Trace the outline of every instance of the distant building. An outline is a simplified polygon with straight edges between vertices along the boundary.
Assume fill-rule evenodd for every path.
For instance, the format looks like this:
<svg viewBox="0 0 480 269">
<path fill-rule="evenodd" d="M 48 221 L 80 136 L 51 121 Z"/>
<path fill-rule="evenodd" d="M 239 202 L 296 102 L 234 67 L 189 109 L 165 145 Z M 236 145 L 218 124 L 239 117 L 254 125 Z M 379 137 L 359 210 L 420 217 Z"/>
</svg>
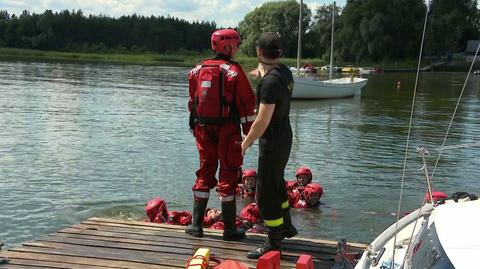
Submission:
<svg viewBox="0 0 480 269">
<path fill-rule="evenodd" d="M 465 58 L 467 62 L 471 62 L 475 56 L 475 54 L 480 43 L 480 40 L 469 40 L 466 47 L 465 52 Z M 479 55 L 477 55 L 476 61 L 479 61 L 480 63 L 480 52 L 479 50 Z"/>
</svg>

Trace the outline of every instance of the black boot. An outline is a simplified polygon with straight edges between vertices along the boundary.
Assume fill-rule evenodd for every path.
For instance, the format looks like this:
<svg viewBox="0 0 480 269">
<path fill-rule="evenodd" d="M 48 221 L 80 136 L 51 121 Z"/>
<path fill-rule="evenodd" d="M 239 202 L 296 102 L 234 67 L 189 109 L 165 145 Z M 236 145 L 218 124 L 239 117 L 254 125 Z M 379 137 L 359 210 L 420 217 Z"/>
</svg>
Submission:
<svg viewBox="0 0 480 269">
<path fill-rule="evenodd" d="M 186 233 L 191 235 L 195 237 L 203 237 L 203 223 L 206 207 L 207 207 L 208 199 L 203 199 L 199 200 L 195 199 L 193 209 L 192 224 L 187 226 L 185 230 Z"/>
<path fill-rule="evenodd" d="M 223 240 L 228 241 L 235 241 L 240 240 L 246 237 L 245 231 L 242 229 L 237 229 L 236 224 L 236 205 L 235 201 L 230 201 L 232 202 L 223 202 L 221 203 L 223 219 L 224 225 Z"/>
<path fill-rule="evenodd" d="M 290 238 L 296 236 L 298 233 L 297 229 L 293 225 L 290 213 L 290 208 L 287 208 L 282 210 L 285 228 L 284 232 L 283 233 L 284 238 Z"/>
<path fill-rule="evenodd" d="M 281 242 L 284 237 L 283 233 L 284 231 L 284 227 L 280 227 L 272 228 L 268 228 L 267 236 L 266 240 L 259 246 L 254 250 L 247 253 L 247 258 L 252 259 L 257 259 L 264 255 L 266 253 L 273 250 L 280 250 Z"/>
</svg>

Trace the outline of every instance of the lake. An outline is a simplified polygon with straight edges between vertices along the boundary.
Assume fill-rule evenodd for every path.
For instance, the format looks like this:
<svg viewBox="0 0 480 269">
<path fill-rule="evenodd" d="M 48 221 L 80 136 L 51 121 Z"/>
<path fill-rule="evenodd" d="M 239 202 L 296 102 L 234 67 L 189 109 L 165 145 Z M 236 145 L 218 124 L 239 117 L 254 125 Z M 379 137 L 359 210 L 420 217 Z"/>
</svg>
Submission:
<svg viewBox="0 0 480 269">
<path fill-rule="evenodd" d="M 193 137 L 188 129 L 187 94 L 187 68 L 127 65 L 15 62 L 0 62 L 0 238 L 10 248 L 94 216 L 128 219 L 146 218 L 144 208 L 147 200 L 159 195 L 167 201 L 170 210 L 192 210 L 192 186 L 198 166 L 198 155 Z M 360 96 L 346 99 L 310 101 L 294 101 L 290 110 L 294 137 L 291 157 L 286 170 L 286 179 L 293 179 L 298 166 L 310 166 L 315 181 L 321 183 L 325 191 L 320 209 L 294 210 L 293 219 L 302 237 L 369 242 L 396 219 L 415 73 L 386 73 L 368 76 L 369 83 Z M 416 101 L 405 180 L 402 213 L 421 205 L 426 189 L 424 178 L 418 169 L 422 166 L 421 157 L 415 152 L 416 146 L 425 146 L 430 150 L 429 167 L 431 172 L 467 73 L 421 73 Z M 479 146 L 444 150 L 433 180 L 434 189 L 451 194 L 458 191 L 480 193 L 478 178 L 480 162 Z M 471 75 L 446 145 L 473 144 L 480 140 L 480 76 Z M 258 150 L 255 145 L 247 154 L 244 168 L 256 168 Z M 208 206 L 220 206 L 218 196 L 213 192 Z M 396 81 L 401 81 L 401 88 L 397 90 Z"/>
</svg>

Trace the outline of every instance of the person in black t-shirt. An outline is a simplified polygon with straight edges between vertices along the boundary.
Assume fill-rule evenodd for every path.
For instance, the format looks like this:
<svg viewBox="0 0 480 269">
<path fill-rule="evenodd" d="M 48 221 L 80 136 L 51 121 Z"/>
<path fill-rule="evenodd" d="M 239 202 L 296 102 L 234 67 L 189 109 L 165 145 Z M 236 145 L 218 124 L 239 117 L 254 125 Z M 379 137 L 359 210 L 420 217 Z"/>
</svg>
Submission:
<svg viewBox="0 0 480 269">
<path fill-rule="evenodd" d="M 247 254 L 247 258 L 258 258 L 270 250 L 279 250 L 281 242 L 285 237 L 289 238 L 294 236 L 298 233 L 291 221 L 287 191 L 284 179 L 284 171 L 289 158 L 292 142 L 292 131 L 289 118 L 290 103 L 293 86 L 293 77 L 289 69 L 278 60 L 282 55 L 282 48 L 279 33 L 266 32 L 261 34 L 257 42 L 257 54 L 264 71 L 263 75 L 257 86 L 257 117 L 242 144 L 242 155 L 252 145 L 255 140 L 259 138 L 259 154 L 257 175 L 256 198 L 260 211 L 261 216 L 266 223 L 268 238 L 258 247 Z"/>
</svg>

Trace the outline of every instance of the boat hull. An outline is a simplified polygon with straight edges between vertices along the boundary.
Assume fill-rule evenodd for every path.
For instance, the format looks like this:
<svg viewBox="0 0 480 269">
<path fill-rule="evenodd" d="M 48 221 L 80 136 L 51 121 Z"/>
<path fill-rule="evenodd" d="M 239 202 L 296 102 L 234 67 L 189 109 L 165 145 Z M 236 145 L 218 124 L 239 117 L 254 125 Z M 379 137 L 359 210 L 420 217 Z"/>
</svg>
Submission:
<svg viewBox="0 0 480 269">
<path fill-rule="evenodd" d="M 362 88 L 367 84 L 368 80 L 364 78 L 343 78 L 328 80 L 316 80 L 309 78 L 305 77 L 294 77 L 294 89 L 292 93 L 292 99 L 319 99 L 342 98 L 352 97 L 356 94 L 360 93 Z"/>
<path fill-rule="evenodd" d="M 446 200 L 445 203 L 434 207 L 429 204 L 407 215 L 398 222 L 393 224 L 373 241 L 354 269 L 409 268 L 413 269 L 426 268 L 438 269 L 451 268 L 474 268 L 470 266 L 478 263 L 476 257 L 480 251 L 480 234 L 478 230 L 480 219 L 472 216 L 479 214 L 480 208 L 480 200 L 471 200 L 460 201 Z M 398 232 L 395 238 L 395 232 L 398 227 Z M 395 255 L 392 254 L 395 245 Z"/>
</svg>

